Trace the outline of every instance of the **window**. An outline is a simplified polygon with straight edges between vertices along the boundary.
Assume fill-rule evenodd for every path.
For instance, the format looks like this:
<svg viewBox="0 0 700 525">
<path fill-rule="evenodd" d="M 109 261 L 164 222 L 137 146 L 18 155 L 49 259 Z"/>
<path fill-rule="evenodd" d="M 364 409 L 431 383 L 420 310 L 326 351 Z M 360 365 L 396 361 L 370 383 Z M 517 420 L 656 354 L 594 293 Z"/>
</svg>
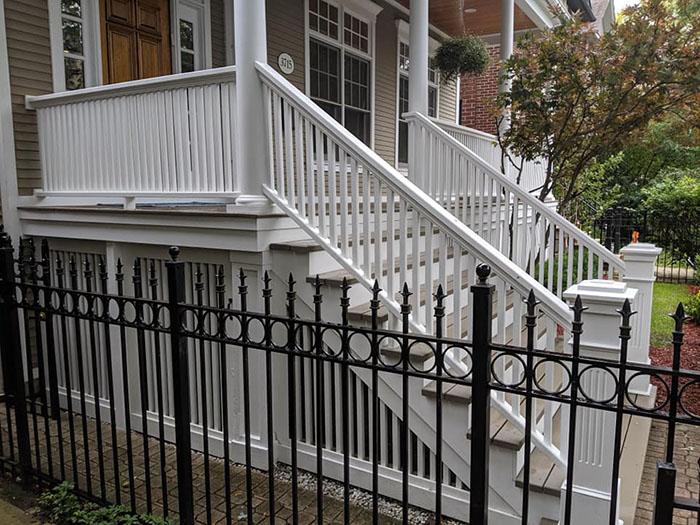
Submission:
<svg viewBox="0 0 700 525">
<path fill-rule="evenodd" d="M 65 88 L 69 90 L 79 89 L 86 87 L 85 73 L 86 49 L 84 34 L 85 19 L 83 6 L 80 0 L 61 0 L 61 27 L 63 47 L 63 67 L 65 78 Z"/>
<path fill-rule="evenodd" d="M 309 0 L 309 29 L 311 36 L 309 40 L 309 96 L 320 106 L 366 144 L 371 140 L 371 94 L 372 84 L 371 27 L 369 22 L 348 11 L 342 6 L 336 6 L 323 0 Z"/>
<path fill-rule="evenodd" d="M 408 99 L 409 83 L 408 76 L 410 64 L 409 53 L 409 45 L 401 40 L 399 46 L 398 114 L 397 158 L 399 163 L 404 164 L 408 162 L 408 123 L 400 117 L 402 114 L 408 111 Z M 438 73 L 434 66 L 432 57 L 429 61 L 428 74 L 428 116 L 434 118 L 437 116 L 438 101 Z"/>
<path fill-rule="evenodd" d="M 175 40 L 174 61 L 174 70 L 179 73 L 190 72 L 203 69 L 211 66 L 211 57 L 210 18 L 210 11 L 209 2 L 205 0 L 178 0 L 175 4 L 175 10 L 173 26 L 173 31 L 177 36 Z"/>
</svg>

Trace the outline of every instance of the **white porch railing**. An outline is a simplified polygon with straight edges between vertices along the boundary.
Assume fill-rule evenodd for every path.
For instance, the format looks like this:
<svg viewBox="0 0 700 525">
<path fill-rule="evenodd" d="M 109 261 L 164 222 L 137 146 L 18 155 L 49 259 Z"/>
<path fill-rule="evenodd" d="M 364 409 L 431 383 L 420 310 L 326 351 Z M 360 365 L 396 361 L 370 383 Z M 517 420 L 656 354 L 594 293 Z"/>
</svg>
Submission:
<svg viewBox="0 0 700 525">
<path fill-rule="evenodd" d="M 437 126 L 477 155 L 494 168 L 500 171 L 502 163 L 501 154 L 501 149 L 497 142 L 497 137 L 491 134 L 445 121 L 435 119 L 431 119 Z M 544 183 L 546 177 L 544 165 L 540 162 L 532 161 L 524 161 L 519 183 L 522 188 L 535 195 Z M 517 182 L 518 173 L 514 166 L 505 158 L 505 173 L 512 180 Z M 515 157 L 513 162 L 520 163 L 519 158 Z"/>
<path fill-rule="evenodd" d="M 257 67 L 266 89 L 271 173 L 263 192 L 283 210 L 366 288 L 371 291 L 376 278 L 382 290 L 379 297 L 393 318 L 400 319 L 399 297 L 404 282 L 413 291 L 411 329 L 421 332 L 432 332 L 433 292 L 440 283 L 447 292 L 446 308 L 449 335 L 463 338 L 469 331 L 464 320 L 471 320 L 471 305 L 468 299 L 469 286 L 476 281 L 474 269 L 478 261 L 488 263 L 494 271 L 498 306 L 496 310 L 497 341 L 504 341 L 507 326 L 511 326 L 516 344 L 520 344 L 523 299 L 532 288 L 540 300 L 543 314 L 542 333 L 550 349 L 554 347 L 558 326 L 570 330 L 571 314 L 567 306 L 525 271 L 511 261 L 387 163 L 266 64 L 258 63 Z M 533 442 L 557 465 L 564 466 L 565 458 L 552 441 L 555 407 L 549 402 L 539 427 L 532 430 Z M 511 403 L 503 394 L 493 394 L 493 405 L 518 428 L 524 431 L 525 421 L 517 403 Z M 465 357 L 448 351 L 444 359 L 457 373 L 468 373 Z M 508 371 L 515 377 L 522 373 L 517 362 Z M 503 358 L 501 372 L 505 373 L 506 364 Z M 550 373 L 546 383 L 555 381 Z M 512 311 L 507 307 L 512 297 Z"/>
<path fill-rule="evenodd" d="M 474 152 L 422 114 L 413 113 L 404 115 L 409 124 L 409 134 L 411 157 L 409 161 L 409 178 L 448 211 L 549 290 L 560 297 L 565 289 L 586 279 L 609 277 L 625 275 L 625 264 L 621 259 L 495 168 Z"/>
<path fill-rule="evenodd" d="M 43 189 L 35 193 L 39 196 L 79 196 L 96 195 L 122 197 L 152 196 L 199 197 L 213 195 L 219 198 L 235 197 L 236 119 L 235 68 L 227 67 L 26 98 L 26 107 L 37 111 Z"/>
</svg>

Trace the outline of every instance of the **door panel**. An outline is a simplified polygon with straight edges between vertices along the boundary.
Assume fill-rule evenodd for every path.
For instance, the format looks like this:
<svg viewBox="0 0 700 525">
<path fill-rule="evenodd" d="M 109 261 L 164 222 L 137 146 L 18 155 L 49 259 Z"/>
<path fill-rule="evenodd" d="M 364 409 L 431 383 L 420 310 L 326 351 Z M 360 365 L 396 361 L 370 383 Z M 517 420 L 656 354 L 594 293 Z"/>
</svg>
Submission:
<svg viewBox="0 0 700 525">
<path fill-rule="evenodd" d="M 172 70 L 171 65 L 169 12 L 169 0 L 103 0 L 103 29 L 104 41 L 103 52 L 105 83 L 113 83 L 170 74 Z"/>
<path fill-rule="evenodd" d="M 133 0 L 106 0 L 107 9 L 106 12 L 107 21 L 125 24 L 130 26 L 134 26 L 133 16 L 134 18 L 133 4 Z"/>
<path fill-rule="evenodd" d="M 166 74 L 162 68 L 162 63 L 160 58 L 162 54 L 162 43 L 157 39 L 155 39 L 150 36 L 142 34 L 138 36 L 138 64 L 139 70 L 138 72 L 139 78 L 147 78 Z"/>
<path fill-rule="evenodd" d="M 107 41 L 108 47 L 107 52 L 109 56 L 117 58 L 108 62 L 108 67 L 109 83 L 114 83 L 132 80 L 136 79 L 136 73 L 133 62 L 129 57 L 134 55 L 135 42 L 133 32 L 121 28 L 117 25 L 111 25 L 107 27 Z"/>
</svg>

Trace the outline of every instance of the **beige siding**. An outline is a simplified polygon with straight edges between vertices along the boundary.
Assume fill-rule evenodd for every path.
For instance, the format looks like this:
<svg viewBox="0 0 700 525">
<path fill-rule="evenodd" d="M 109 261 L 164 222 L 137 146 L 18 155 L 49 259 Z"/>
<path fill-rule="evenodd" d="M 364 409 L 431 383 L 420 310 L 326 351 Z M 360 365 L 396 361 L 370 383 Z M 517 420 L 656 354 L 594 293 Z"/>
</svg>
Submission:
<svg viewBox="0 0 700 525">
<path fill-rule="evenodd" d="M 226 65 L 226 40 L 225 36 L 226 30 L 226 23 L 224 5 L 224 0 L 211 0 L 210 15 L 211 16 L 212 62 L 212 67 L 220 67 Z"/>
<path fill-rule="evenodd" d="M 279 71 L 277 64 L 279 54 L 285 52 L 291 55 L 295 64 L 295 71 L 290 75 L 284 75 L 290 82 L 303 91 L 305 83 L 305 25 L 304 0 L 267 0 L 267 22 L 268 52 L 268 61 L 270 65 Z"/>
<path fill-rule="evenodd" d="M 381 157 L 393 166 L 395 162 L 396 130 L 397 122 L 396 118 L 397 74 L 397 29 L 395 21 L 396 14 L 391 8 L 384 8 L 377 17 L 376 25 L 375 92 L 375 122 L 374 149 Z"/>
<path fill-rule="evenodd" d="M 12 105 L 19 195 L 28 195 L 41 186 L 41 176 L 36 119 L 35 113 L 24 109 L 24 96 L 53 92 L 47 0 L 4 0 L 5 11 Z"/>
<path fill-rule="evenodd" d="M 438 114 L 439 119 L 455 122 L 457 105 L 456 90 L 456 81 L 452 81 L 450 82 L 441 82 L 439 91 Z"/>
</svg>

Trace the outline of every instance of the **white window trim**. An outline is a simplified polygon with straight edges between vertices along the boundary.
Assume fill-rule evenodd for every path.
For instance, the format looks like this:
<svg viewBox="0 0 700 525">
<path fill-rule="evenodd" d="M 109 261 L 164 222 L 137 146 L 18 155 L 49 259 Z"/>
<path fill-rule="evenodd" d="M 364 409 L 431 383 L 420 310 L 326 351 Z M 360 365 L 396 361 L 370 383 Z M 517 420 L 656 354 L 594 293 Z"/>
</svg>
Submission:
<svg viewBox="0 0 700 525">
<path fill-rule="evenodd" d="M 395 130 L 395 167 L 402 168 L 406 167 L 407 163 L 399 163 L 398 155 L 399 141 L 400 99 L 400 81 L 401 75 L 405 75 L 400 68 L 400 48 L 401 44 L 409 45 L 409 41 L 410 27 L 409 23 L 402 19 L 396 20 L 397 30 L 396 57 L 396 75 L 395 86 L 396 115 Z M 435 116 L 439 119 L 440 103 L 440 87 L 441 83 L 439 73 L 440 72 L 436 72 L 436 82 L 431 82 L 428 78 L 428 86 L 436 87 L 436 101 Z M 429 59 L 434 56 L 440 44 L 439 41 L 429 36 Z"/>
<path fill-rule="evenodd" d="M 212 68 L 211 27 L 211 11 L 210 0 L 170 0 L 171 42 L 171 51 L 172 70 L 173 74 L 181 73 L 180 52 L 179 13 L 179 5 L 185 5 L 192 9 L 201 11 L 203 19 L 202 30 L 203 34 L 202 36 L 204 53 L 202 66 L 199 70 Z"/>
<path fill-rule="evenodd" d="M 333 0 L 324 0 L 338 9 L 339 22 L 338 39 L 335 40 L 322 34 L 310 31 L 309 16 L 309 0 L 304 0 L 305 31 L 305 93 L 310 99 L 310 39 L 314 38 L 320 42 L 337 47 L 341 52 L 341 74 L 344 70 L 344 57 L 346 51 L 361 58 L 368 60 L 370 64 L 370 135 L 369 146 L 374 150 L 375 140 L 375 116 L 376 73 L 375 68 L 376 46 L 376 17 L 384 8 L 368 0 L 346 0 L 341 3 Z M 344 44 L 344 16 L 345 12 L 367 23 L 369 40 L 368 53 Z M 344 92 L 344 76 L 342 76 L 341 87 L 342 117 L 344 122 L 345 105 Z"/>
<path fill-rule="evenodd" d="M 84 73 L 85 87 L 92 87 L 102 85 L 101 18 L 98 0 L 82 0 L 83 18 Z M 66 91 L 64 61 L 63 40 L 61 2 L 57 0 L 49 0 L 48 7 L 51 54 L 52 79 L 54 92 Z"/>
</svg>

